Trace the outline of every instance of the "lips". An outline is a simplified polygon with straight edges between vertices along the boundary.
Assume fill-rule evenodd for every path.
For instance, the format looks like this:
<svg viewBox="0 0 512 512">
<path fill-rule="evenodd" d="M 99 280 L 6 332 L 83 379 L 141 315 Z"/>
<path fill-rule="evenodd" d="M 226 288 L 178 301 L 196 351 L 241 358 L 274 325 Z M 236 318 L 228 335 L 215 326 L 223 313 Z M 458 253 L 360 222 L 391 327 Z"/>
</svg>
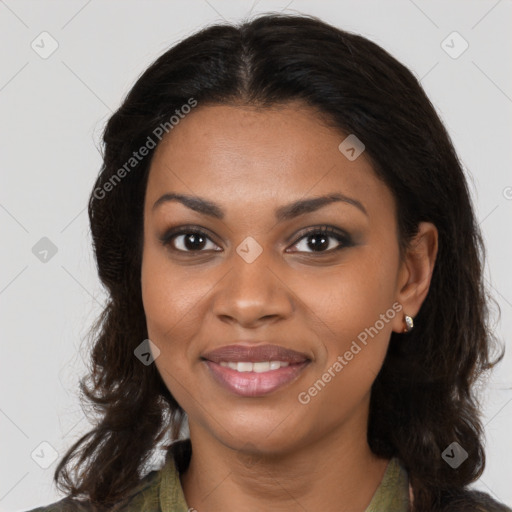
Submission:
<svg viewBox="0 0 512 512">
<path fill-rule="evenodd" d="M 202 358 L 219 364 L 221 362 L 249 362 L 253 363 L 269 361 L 280 361 L 292 364 L 302 363 L 308 361 L 309 357 L 305 354 L 277 345 L 266 344 L 266 345 L 251 346 L 236 344 L 224 346 L 206 353 L 201 356 Z"/>
<path fill-rule="evenodd" d="M 203 354 L 201 358 L 209 370 L 209 374 L 217 384 L 234 394 L 243 397 L 261 397 L 278 390 L 298 379 L 311 360 L 306 354 L 279 346 L 270 344 L 255 346 L 232 344 Z"/>
</svg>

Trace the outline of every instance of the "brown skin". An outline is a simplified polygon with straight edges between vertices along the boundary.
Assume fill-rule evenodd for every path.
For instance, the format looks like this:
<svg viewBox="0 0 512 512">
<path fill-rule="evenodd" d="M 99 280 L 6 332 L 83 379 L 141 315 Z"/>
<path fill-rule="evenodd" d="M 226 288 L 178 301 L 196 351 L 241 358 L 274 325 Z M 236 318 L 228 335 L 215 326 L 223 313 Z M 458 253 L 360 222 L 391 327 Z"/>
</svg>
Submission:
<svg viewBox="0 0 512 512">
<path fill-rule="evenodd" d="M 376 458 L 368 446 L 366 436 L 371 386 L 383 362 L 391 333 L 404 331 L 404 314 L 416 316 L 427 294 L 437 251 L 437 230 L 431 223 L 422 223 L 412 248 L 400 262 L 394 198 L 385 184 L 376 177 L 365 154 L 350 162 L 337 148 L 346 136 L 323 124 L 313 110 L 298 104 L 263 110 L 231 106 L 199 106 L 173 129 L 156 150 L 150 169 L 144 209 L 144 241 L 141 283 L 149 337 L 162 351 L 155 363 L 169 390 L 188 414 L 193 453 L 189 469 L 180 476 L 188 506 L 203 512 L 234 510 L 278 510 L 364 511 L 382 479 L 388 460 Z M 312 361 L 296 380 L 264 397 L 250 398 L 238 396 L 218 386 L 199 357 L 206 352 L 242 339 L 278 344 L 307 354 Z M 348 349 L 359 333 L 371 326 L 397 301 L 404 307 L 307 405 L 298 401 L 299 392 L 307 391 Z M 351 204 L 336 201 L 316 211 L 277 224 L 273 210 L 294 200 L 340 192 L 363 203 L 368 216 Z M 327 224 L 349 232 L 355 246 L 333 250 L 341 244 L 334 237 L 322 252 L 314 252 L 301 230 Z M 153 209 L 156 199 L 169 192 L 200 196 L 218 204 L 226 213 L 222 221 L 196 212 L 173 200 Z M 202 248 L 186 252 L 185 235 L 178 235 L 166 248 L 159 240 L 170 228 L 190 224 L 211 234 Z M 247 263 L 235 250 L 248 235 L 255 239 L 264 251 L 253 263 Z"/>
</svg>

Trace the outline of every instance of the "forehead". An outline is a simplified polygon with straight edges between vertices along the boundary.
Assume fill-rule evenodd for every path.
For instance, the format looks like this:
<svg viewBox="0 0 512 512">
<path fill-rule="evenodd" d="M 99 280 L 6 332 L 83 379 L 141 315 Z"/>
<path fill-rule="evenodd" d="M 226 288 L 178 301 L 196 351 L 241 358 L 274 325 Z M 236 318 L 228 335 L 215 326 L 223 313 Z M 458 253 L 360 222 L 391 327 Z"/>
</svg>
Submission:
<svg viewBox="0 0 512 512">
<path fill-rule="evenodd" d="M 349 135 L 325 124 L 315 110 L 299 102 L 275 107 L 262 109 L 226 105 L 198 106 L 167 134 L 157 148 L 152 160 L 147 189 L 147 200 L 153 204 L 161 194 L 175 191 L 211 198 L 222 204 L 260 206 L 269 200 L 280 202 L 334 192 L 355 196 L 365 205 L 370 202 L 376 207 L 392 207 L 393 200 L 390 191 L 376 176 L 369 160 L 364 153 L 351 162 L 337 147 Z"/>
</svg>

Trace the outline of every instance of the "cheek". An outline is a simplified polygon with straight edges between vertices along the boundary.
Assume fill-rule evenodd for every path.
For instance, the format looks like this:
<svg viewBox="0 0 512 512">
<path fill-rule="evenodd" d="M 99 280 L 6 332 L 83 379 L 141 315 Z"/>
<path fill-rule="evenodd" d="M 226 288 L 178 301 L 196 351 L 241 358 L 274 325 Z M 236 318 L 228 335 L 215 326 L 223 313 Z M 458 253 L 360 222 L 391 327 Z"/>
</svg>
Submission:
<svg viewBox="0 0 512 512">
<path fill-rule="evenodd" d="M 358 253 L 358 257 L 350 260 L 350 264 L 338 267 L 325 281 L 312 281 L 305 289 L 305 296 L 318 321 L 318 327 L 315 331 L 323 347 L 323 352 L 320 356 L 322 366 L 332 365 L 338 356 L 346 355 L 352 367 L 360 365 L 378 371 L 385 355 L 392 328 L 392 320 L 398 313 L 392 308 L 395 298 L 395 278 L 397 270 L 397 255 L 390 249 L 386 256 L 377 256 L 368 247 Z"/>
<path fill-rule="evenodd" d="M 205 314 L 201 310 L 201 298 L 205 293 L 186 272 L 174 270 L 169 260 L 165 255 L 165 251 L 145 245 L 141 270 L 141 284 L 143 305 L 145 313 L 149 339 L 159 348 L 160 352 L 154 363 L 168 389 L 181 406 L 186 410 L 191 410 L 195 404 L 190 403 L 190 392 L 194 387 L 190 366 L 199 362 L 192 362 L 194 346 L 188 341 L 193 339 L 200 324 L 199 318 Z"/>
<path fill-rule="evenodd" d="M 178 340 L 187 340 L 193 333 L 186 334 L 187 328 L 198 325 L 198 318 L 205 313 L 201 311 L 201 297 L 205 295 L 205 290 L 192 277 L 192 270 L 174 269 L 164 251 L 146 244 L 144 249 L 141 273 L 141 285 L 143 305 L 150 339 L 162 350 L 173 348 L 186 347 L 185 343 L 178 343 Z"/>
</svg>

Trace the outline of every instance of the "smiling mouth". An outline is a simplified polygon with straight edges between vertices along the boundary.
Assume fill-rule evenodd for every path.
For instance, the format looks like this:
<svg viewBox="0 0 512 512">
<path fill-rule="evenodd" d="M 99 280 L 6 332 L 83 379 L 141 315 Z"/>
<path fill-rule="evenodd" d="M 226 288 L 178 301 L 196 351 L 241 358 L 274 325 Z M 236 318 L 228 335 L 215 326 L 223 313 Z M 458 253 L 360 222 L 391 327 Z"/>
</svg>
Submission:
<svg viewBox="0 0 512 512">
<path fill-rule="evenodd" d="M 209 373 L 215 382 L 225 389 L 236 395 L 246 397 L 257 397 L 266 395 L 286 386 L 297 379 L 311 361 L 309 359 L 305 361 L 297 363 L 292 363 L 280 361 L 271 361 L 253 362 L 241 361 L 235 362 L 220 361 L 219 363 L 208 360 L 204 361 L 209 370 Z"/>
</svg>

